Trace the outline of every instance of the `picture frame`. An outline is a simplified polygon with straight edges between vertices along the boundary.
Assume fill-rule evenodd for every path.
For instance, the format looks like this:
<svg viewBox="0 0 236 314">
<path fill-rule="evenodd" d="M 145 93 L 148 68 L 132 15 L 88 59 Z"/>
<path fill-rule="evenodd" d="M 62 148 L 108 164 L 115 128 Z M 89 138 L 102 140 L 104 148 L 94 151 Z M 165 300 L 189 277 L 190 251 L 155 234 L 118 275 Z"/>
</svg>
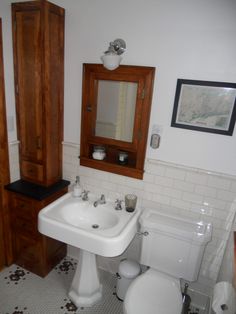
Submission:
<svg viewBox="0 0 236 314">
<path fill-rule="evenodd" d="M 173 127 L 193 130 L 226 135 L 232 136 L 234 128 L 236 116 L 236 83 L 217 82 L 182 79 L 178 79 L 176 89 L 171 125 Z"/>
</svg>

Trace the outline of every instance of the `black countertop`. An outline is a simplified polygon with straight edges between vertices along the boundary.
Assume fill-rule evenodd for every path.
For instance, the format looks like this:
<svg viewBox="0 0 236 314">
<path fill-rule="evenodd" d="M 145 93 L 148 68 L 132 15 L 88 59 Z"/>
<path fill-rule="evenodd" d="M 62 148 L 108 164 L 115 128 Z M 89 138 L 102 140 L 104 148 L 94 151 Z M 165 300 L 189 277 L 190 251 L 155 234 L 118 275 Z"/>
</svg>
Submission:
<svg viewBox="0 0 236 314">
<path fill-rule="evenodd" d="M 43 200 L 52 195 L 56 192 L 66 187 L 70 184 L 70 181 L 65 180 L 61 180 L 54 184 L 48 187 L 41 186 L 27 181 L 22 180 L 18 180 L 5 186 L 5 189 L 14 192 L 27 196 L 40 201 Z"/>
</svg>

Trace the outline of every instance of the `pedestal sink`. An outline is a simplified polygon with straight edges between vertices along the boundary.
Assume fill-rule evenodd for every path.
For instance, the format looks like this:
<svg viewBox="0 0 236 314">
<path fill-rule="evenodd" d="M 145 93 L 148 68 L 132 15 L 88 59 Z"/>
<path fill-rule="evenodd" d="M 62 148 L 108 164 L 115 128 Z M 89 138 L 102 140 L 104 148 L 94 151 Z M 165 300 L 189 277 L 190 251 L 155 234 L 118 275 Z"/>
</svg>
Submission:
<svg viewBox="0 0 236 314">
<path fill-rule="evenodd" d="M 96 254 L 108 257 L 113 257 L 122 254 L 132 240 L 138 228 L 138 219 L 141 212 L 137 208 L 133 213 L 129 213 L 123 209 L 121 210 L 115 210 L 115 204 L 109 201 L 104 204 L 100 204 L 96 207 L 92 206 L 95 199 L 92 195 L 89 201 L 84 201 L 80 198 L 76 198 L 70 193 L 68 193 L 43 209 L 39 212 L 38 221 L 38 228 L 41 233 L 48 236 L 74 246 L 80 249 L 79 261 L 75 275 L 68 295 L 76 306 L 91 306 L 99 301 L 102 297 L 102 285 L 100 284 L 98 271 L 96 261 Z"/>
</svg>

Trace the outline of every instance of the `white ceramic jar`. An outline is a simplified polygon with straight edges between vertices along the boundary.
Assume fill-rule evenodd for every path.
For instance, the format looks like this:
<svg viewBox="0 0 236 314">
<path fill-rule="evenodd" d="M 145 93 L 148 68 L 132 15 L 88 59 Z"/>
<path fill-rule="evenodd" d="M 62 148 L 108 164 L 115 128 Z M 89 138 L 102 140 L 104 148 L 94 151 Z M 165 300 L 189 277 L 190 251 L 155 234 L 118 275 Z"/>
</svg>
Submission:
<svg viewBox="0 0 236 314">
<path fill-rule="evenodd" d="M 94 146 L 94 150 L 92 156 L 94 157 L 92 158 L 98 160 L 102 160 L 106 157 L 105 148 L 102 146 Z"/>
</svg>

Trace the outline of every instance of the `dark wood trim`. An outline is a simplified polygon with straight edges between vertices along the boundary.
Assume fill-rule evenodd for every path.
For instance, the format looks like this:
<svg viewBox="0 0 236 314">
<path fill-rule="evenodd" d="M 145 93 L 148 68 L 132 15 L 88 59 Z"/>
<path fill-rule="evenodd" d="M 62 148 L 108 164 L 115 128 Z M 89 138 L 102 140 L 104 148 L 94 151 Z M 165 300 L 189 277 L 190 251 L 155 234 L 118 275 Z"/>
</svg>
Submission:
<svg viewBox="0 0 236 314">
<path fill-rule="evenodd" d="M 136 168 L 134 167 L 130 167 L 126 165 L 124 166 L 118 164 L 112 163 L 107 162 L 106 160 L 104 161 L 95 160 L 90 158 L 82 157 L 81 156 L 80 161 L 81 165 L 97 169 L 97 170 L 101 170 L 106 171 L 117 174 L 127 176 L 138 179 L 142 179 L 144 171 Z"/>
<path fill-rule="evenodd" d="M 8 208 L 8 204 L 7 193 L 4 189 L 4 185 L 8 184 L 10 182 L 9 165 L 8 140 L 7 134 L 6 113 L 5 95 L 4 76 L 3 52 L 2 33 L 2 22 L 0 18 L 0 169 L 1 167 L 0 176 L 0 269 L 4 267 L 4 265 L 11 263 L 12 257 L 11 240 L 10 225 Z"/>
</svg>

